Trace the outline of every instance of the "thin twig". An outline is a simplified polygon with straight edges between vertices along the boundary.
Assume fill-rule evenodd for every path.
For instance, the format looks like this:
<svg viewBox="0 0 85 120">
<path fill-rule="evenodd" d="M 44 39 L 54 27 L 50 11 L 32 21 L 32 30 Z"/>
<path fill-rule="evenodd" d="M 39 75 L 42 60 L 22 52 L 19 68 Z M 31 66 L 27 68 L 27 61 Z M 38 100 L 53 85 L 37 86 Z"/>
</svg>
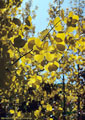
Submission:
<svg viewBox="0 0 85 120">
<path fill-rule="evenodd" d="M 11 64 L 12 65 L 16 64 L 20 59 L 30 53 L 33 49 L 30 50 L 30 51 L 26 53 L 21 56 L 15 61 L 13 62 L 15 63 Z"/>
</svg>

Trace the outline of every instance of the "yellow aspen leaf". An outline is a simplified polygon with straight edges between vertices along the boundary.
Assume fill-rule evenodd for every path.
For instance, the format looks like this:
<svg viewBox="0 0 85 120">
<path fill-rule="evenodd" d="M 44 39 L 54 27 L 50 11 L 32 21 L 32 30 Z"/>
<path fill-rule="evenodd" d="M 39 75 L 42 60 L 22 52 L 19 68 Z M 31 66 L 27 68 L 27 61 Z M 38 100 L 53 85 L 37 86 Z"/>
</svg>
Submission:
<svg viewBox="0 0 85 120">
<path fill-rule="evenodd" d="M 17 98 L 16 101 L 16 103 L 19 103 L 19 98 Z"/>
<path fill-rule="evenodd" d="M 60 107 L 57 109 L 62 111 L 63 109 L 64 108 Z"/>
<path fill-rule="evenodd" d="M 42 31 L 41 30 L 39 38 L 42 39 L 46 36 L 49 31 L 49 29 L 46 29 Z"/>
<path fill-rule="evenodd" d="M 76 106 L 71 110 L 73 111 L 77 111 L 77 107 Z"/>
<path fill-rule="evenodd" d="M 56 44 L 58 50 L 60 51 L 64 51 L 65 49 L 65 42 L 60 42 Z"/>
<path fill-rule="evenodd" d="M 82 24 L 85 24 L 85 21 L 83 20 L 82 19 Z"/>
<path fill-rule="evenodd" d="M 17 89 L 15 89 L 14 92 L 15 94 L 17 91 Z"/>
<path fill-rule="evenodd" d="M 21 69 L 20 69 L 15 72 L 19 75 L 20 75 L 21 71 Z"/>
<path fill-rule="evenodd" d="M 65 17 L 64 19 L 64 23 L 67 24 L 67 19 L 69 19 Z"/>
<path fill-rule="evenodd" d="M 57 35 L 56 34 L 55 30 L 53 33 L 53 36 Z"/>
<path fill-rule="evenodd" d="M 47 63 L 49 64 L 45 65 L 45 70 L 49 72 L 49 67 L 53 65 L 53 63 Z"/>
<path fill-rule="evenodd" d="M 38 111 L 40 110 L 36 110 L 34 113 L 35 116 L 38 117 L 40 112 Z"/>
<path fill-rule="evenodd" d="M 53 120 L 53 118 L 48 119 L 51 120 Z"/>
<path fill-rule="evenodd" d="M 78 15 L 74 15 L 72 16 L 73 22 L 77 22 L 79 20 L 79 16 Z"/>
<path fill-rule="evenodd" d="M 59 66 L 59 63 L 55 61 L 53 63 L 49 63 L 45 66 L 45 70 L 49 72 L 56 71 Z"/>
<path fill-rule="evenodd" d="M 28 39 L 28 43 L 26 44 L 28 44 L 28 48 L 31 49 L 33 49 L 33 47 L 35 44 L 35 37 L 30 38 Z"/>
<path fill-rule="evenodd" d="M 22 48 L 25 44 L 27 42 L 25 40 L 21 38 L 21 35 L 20 35 L 14 39 L 14 47 Z"/>
<path fill-rule="evenodd" d="M 16 77 L 17 76 L 13 76 L 12 81 L 15 81 Z"/>
<path fill-rule="evenodd" d="M 55 62 L 56 60 L 59 61 L 61 59 L 62 55 L 61 53 L 57 53 L 56 56 Z"/>
<path fill-rule="evenodd" d="M 17 111 L 17 117 L 21 117 L 22 114 L 20 110 L 18 113 Z"/>
<path fill-rule="evenodd" d="M 45 41 L 43 45 L 43 49 L 47 49 L 48 47 L 48 41 Z"/>
<path fill-rule="evenodd" d="M 27 91 L 25 89 L 24 91 L 25 95 Z"/>
<path fill-rule="evenodd" d="M 55 50 L 54 46 L 52 45 L 50 46 L 48 46 L 47 51 L 49 52 L 50 51 L 51 52 Z"/>
<path fill-rule="evenodd" d="M 36 89 L 39 89 L 40 87 L 40 85 L 36 84 Z"/>
<path fill-rule="evenodd" d="M 40 115 L 41 107 L 39 107 L 39 109 L 34 112 L 34 115 L 37 117 Z"/>
<path fill-rule="evenodd" d="M 29 79 L 31 80 L 28 82 L 32 83 L 35 83 L 36 81 L 37 80 L 33 77 Z"/>
<path fill-rule="evenodd" d="M 25 20 L 25 22 L 29 29 L 33 28 L 32 27 L 32 21 L 31 23 L 32 19 L 31 16 L 28 16 Z"/>
<path fill-rule="evenodd" d="M 44 55 L 40 54 L 42 55 L 38 54 L 34 56 L 34 60 L 38 62 L 39 63 L 41 63 L 43 61 L 44 57 Z"/>
<path fill-rule="evenodd" d="M 55 42 L 60 42 L 64 41 L 65 37 L 65 33 L 61 33 L 63 32 L 59 33 L 53 38 L 57 41 Z"/>
<path fill-rule="evenodd" d="M 61 24 L 55 27 L 56 32 L 57 31 L 62 31 L 63 30 L 63 26 Z"/>
<path fill-rule="evenodd" d="M 82 26 L 82 30 L 83 28 L 85 31 L 85 24 L 83 24 Z"/>
<path fill-rule="evenodd" d="M 40 39 L 36 38 L 35 41 L 36 46 L 41 47 L 42 43 L 42 41 Z"/>
<path fill-rule="evenodd" d="M 25 56 L 21 58 L 21 62 L 22 61 L 21 63 L 24 65 L 26 59 Z"/>
<path fill-rule="evenodd" d="M 20 83 L 16 82 L 16 86 L 20 85 L 18 84 Z"/>
<path fill-rule="evenodd" d="M 7 52 L 9 53 L 10 57 L 11 58 L 15 57 L 14 56 L 13 52 L 10 48 Z"/>
<path fill-rule="evenodd" d="M 44 97 L 48 96 L 47 95 L 46 91 L 42 92 L 44 93 Z"/>
<path fill-rule="evenodd" d="M 59 67 L 59 63 L 55 61 L 54 60 L 54 65 L 57 65 L 55 66 Z"/>
<path fill-rule="evenodd" d="M 15 112 L 12 108 L 10 111 L 11 114 L 14 114 Z"/>
<path fill-rule="evenodd" d="M 37 78 L 41 83 L 42 81 L 42 77 L 41 76 L 37 76 Z"/>
<path fill-rule="evenodd" d="M 55 54 L 47 53 L 46 52 L 45 56 L 48 62 L 49 61 L 53 61 L 55 57 Z"/>
<path fill-rule="evenodd" d="M 42 43 L 42 40 L 41 42 L 39 38 L 31 37 L 30 39 L 29 37 L 27 44 L 28 44 L 28 48 L 30 49 L 34 49 L 33 48 L 36 44 L 37 47 L 41 47 Z"/>
<path fill-rule="evenodd" d="M 43 70 L 44 69 L 42 65 L 39 64 L 37 67 L 41 70 Z M 43 61 L 42 60 L 42 62 L 43 62 Z"/>
<path fill-rule="evenodd" d="M 30 29 L 28 25 L 24 25 L 24 29 L 27 30 L 29 30 Z"/>
<path fill-rule="evenodd" d="M 73 32 L 73 31 L 78 29 L 77 25 L 76 27 L 69 26 L 71 27 L 67 27 L 67 32 Z"/>
<path fill-rule="evenodd" d="M 75 39 L 79 39 L 79 34 L 76 34 L 75 37 Z"/>
<path fill-rule="evenodd" d="M 46 110 L 48 111 L 52 111 L 52 106 L 49 104 L 46 105 Z"/>
<path fill-rule="evenodd" d="M 43 101 L 42 99 L 41 104 L 44 104 L 44 100 Z"/>
<path fill-rule="evenodd" d="M 60 25 L 61 22 L 59 17 L 56 17 L 53 22 L 54 26 L 56 23 L 57 26 Z"/>
<path fill-rule="evenodd" d="M 3 13 L 8 9 L 5 8 L 1 9 L 0 7 L 1 11 L 0 12 Z M 3 6 L 3 5 L 2 4 L 2 6 Z"/>
<path fill-rule="evenodd" d="M 0 96 L 4 95 L 2 94 L 4 93 L 0 91 Z"/>
<path fill-rule="evenodd" d="M 52 73 L 51 71 L 51 75 L 52 77 L 55 76 L 55 75 L 56 74 L 54 70 Z"/>
<path fill-rule="evenodd" d="M 73 16 L 73 12 L 71 11 L 70 10 L 68 17 L 72 17 Z"/>
<path fill-rule="evenodd" d="M 30 15 L 28 18 L 31 22 L 32 18 Z"/>
<path fill-rule="evenodd" d="M 54 26 L 56 23 L 55 30 L 58 31 L 62 31 L 63 27 L 62 28 L 61 22 L 59 17 L 56 17 L 54 20 L 54 24 L 53 22 Z"/>
<path fill-rule="evenodd" d="M 35 54 L 39 54 L 39 50 L 40 52 L 39 48 L 39 46 L 38 48 L 35 44 L 33 48 L 33 53 Z"/>
</svg>

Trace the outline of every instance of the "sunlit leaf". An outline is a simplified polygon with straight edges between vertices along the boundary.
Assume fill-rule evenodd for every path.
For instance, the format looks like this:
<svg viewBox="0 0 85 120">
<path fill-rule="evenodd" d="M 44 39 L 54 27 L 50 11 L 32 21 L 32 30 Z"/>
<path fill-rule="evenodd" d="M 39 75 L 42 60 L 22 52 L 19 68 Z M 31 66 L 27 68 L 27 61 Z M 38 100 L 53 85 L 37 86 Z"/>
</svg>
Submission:
<svg viewBox="0 0 85 120">
<path fill-rule="evenodd" d="M 42 31 L 41 30 L 39 38 L 42 39 L 48 34 L 49 30 L 50 29 L 46 29 Z"/>
<path fill-rule="evenodd" d="M 14 114 L 15 112 L 12 108 L 10 111 L 11 114 Z"/>
<path fill-rule="evenodd" d="M 55 61 L 52 63 L 53 62 L 48 63 L 45 67 L 45 70 L 49 72 L 56 71 L 58 69 L 59 65 L 59 63 Z"/>
<path fill-rule="evenodd" d="M 44 57 L 45 56 L 41 54 L 41 55 L 38 54 L 34 56 L 34 60 L 35 60 L 40 63 L 43 61 Z"/>
<path fill-rule="evenodd" d="M 48 62 L 49 61 L 53 61 L 55 57 L 55 54 L 47 53 L 46 52 L 45 56 Z"/>
<path fill-rule="evenodd" d="M 60 42 L 64 41 L 65 37 L 65 33 L 61 33 L 63 32 L 59 33 L 53 38 L 57 41 L 55 42 Z"/>
<path fill-rule="evenodd" d="M 52 111 L 52 106 L 49 104 L 47 104 L 46 109 L 48 111 Z"/>
</svg>

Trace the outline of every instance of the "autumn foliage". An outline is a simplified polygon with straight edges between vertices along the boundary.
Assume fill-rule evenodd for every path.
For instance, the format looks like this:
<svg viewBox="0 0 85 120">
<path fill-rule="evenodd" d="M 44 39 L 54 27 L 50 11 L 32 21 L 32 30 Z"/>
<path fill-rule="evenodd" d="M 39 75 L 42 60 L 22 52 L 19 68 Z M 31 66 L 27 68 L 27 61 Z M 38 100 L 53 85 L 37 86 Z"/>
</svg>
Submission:
<svg viewBox="0 0 85 120">
<path fill-rule="evenodd" d="M 85 66 L 85 39 L 84 35 L 85 31 L 85 23 L 81 7 L 80 5 L 78 12 L 76 9 L 76 12 L 72 10 L 67 9 L 66 11 L 57 7 L 57 2 L 54 0 L 55 6 L 51 5 L 49 9 L 49 24 L 48 22 L 49 27 L 44 30 L 39 32 L 38 37 L 35 37 L 35 27 L 32 22 L 33 18 L 29 12 L 27 15 L 27 11 L 31 11 L 29 5 L 27 10 L 21 12 L 20 8 L 21 6 L 22 0 L 0 0 L 0 95 L 1 103 L 4 108 L 6 112 L 6 117 L 12 117 L 14 120 L 19 118 L 23 119 L 28 118 L 32 120 L 63 120 L 63 113 L 66 117 L 66 120 L 77 120 L 78 112 L 83 111 L 84 105 L 84 90 L 85 70 L 84 72 Z M 26 14 L 22 13 L 26 11 Z M 83 120 L 83 118 L 81 112 L 81 116 Z M 5 117 L 3 114 L 1 117 Z M 65 111 L 63 110 L 65 106 Z M 63 2 L 59 3 L 62 4 Z M 20 14 L 20 19 L 19 17 Z"/>
</svg>

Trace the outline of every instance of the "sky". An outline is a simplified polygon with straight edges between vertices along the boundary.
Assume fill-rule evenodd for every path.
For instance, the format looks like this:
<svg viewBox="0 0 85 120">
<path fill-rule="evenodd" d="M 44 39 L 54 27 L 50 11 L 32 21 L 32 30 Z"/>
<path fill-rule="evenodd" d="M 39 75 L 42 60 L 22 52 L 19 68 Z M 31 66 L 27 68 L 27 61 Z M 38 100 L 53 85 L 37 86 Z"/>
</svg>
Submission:
<svg viewBox="0 0 85 120">
<path fill-rule="evenodd" d="M 46 29 L 46 28 L 48 24 L 47 18 L 49 18 L 48 11 L 49 7 L 49 3 L 52 3 L 54 1 L 52 0 L 31 0 L 33 1 L 32 6 L 31 10 L 32 9 L 33 10 L 37 4 L 38 8 L 38 11 L 37 9 L 36 14 L 37 15 L 34 21 L 33 20 L 33 24 L 36 26 L 35 33 L 36 31 L 35 36 L 36 36 L 38 32 L 42 31 L 42 30 Z M 69 7 L 69 1 L 71 0 L 64 0 L 64 2 L 62 6 L 63 6 L 63 9 L 67 9 L 65 8 Z M 24 6 L 25 2 L 29 1 L 27 0 L 23 0 L 23 5 L 21 6 Z"/>
</svg>

